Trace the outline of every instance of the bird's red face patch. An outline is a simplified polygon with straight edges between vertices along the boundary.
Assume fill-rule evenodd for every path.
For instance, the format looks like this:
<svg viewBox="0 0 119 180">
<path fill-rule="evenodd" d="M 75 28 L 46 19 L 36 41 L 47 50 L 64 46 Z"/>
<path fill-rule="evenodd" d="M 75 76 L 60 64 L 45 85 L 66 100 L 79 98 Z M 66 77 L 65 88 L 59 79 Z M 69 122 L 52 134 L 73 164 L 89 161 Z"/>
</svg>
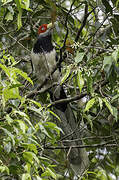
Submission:
<svg viewBox="0 0 119 180">
<path fill-rule="evenodd" d="M 44 33 L 47 29 L 47 24 L 44 24 L 40 26 L 38 30 L 38 34 Z"/>
</svg>

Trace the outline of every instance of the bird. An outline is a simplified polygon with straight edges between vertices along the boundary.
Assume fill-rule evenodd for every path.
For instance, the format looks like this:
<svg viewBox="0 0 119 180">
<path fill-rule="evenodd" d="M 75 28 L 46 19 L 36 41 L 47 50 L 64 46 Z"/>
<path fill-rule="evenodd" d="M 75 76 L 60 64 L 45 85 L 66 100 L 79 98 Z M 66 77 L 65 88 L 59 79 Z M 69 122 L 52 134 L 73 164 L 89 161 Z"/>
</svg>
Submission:
<svg viewBox="0 0 119 180">
<path fill-rule="evenodd" d="M 38 38 L 33 47 L 31 54 L 32 63 L 33 63 L 37 78 L 41 85 L 45 81 L 46 77 L 50 76 L 47 82 L 43 87 L 42 90 L 48 89 L 48 88 L 52 86 L 53 83 L 57 83 L 58 84 L 55 86 L 54 86 L 49 90 L 51 97 L 52 100 L 55 101 L 57 100 L 66 98 L 66 95 L 64 91 L 63 86 L 58 85 L 59 84 L 60 84 L 61 76 L 61 69 L 59 68 L 57 68 L 55 72 L 52 74 L 53 69 L 55 68 L 57 63 L 58 59 L 55 48 L 54 47 L 52 43 L 52 33 L 54 26 L 54 24 L 51 23 L 47 24 L 42 24 L 38 29 Z M 66 109 L 67 104 L 65 103 L 63 106 L 58 104 L 57 107 L 58 108 L 59 108 L 63 111 L 67 110 Z"/>
<path fill-rule="evenodd" d="M 51 74 L 53 70 L 54 67 L 56 67 L 56 60 L 57 58 L 56 51 L 52 43 L 52 38 L 51 36 L 53 28 L 53 24 L 51 23 L 49 24 L 44 24 L 39 27 L 38 32 L 38 38 L 32 50 L 31 54 L 31 58 L 35 69 L 36 75 L 40 83 L 42 84 L 47 76 L 49 75 L 49 79 L 47 83 L 45 84 L 44 88 L 48 88 L 51 84 L 56 83 L 58 83 L 60 79 L 60 73 L 58 69 L 53 73 L 53 75 Z"/>
<path fill-rule="evenodd" d="M 32 61 L 38 81 L 38 83 L 42 84 L 45 81 L 46 77 L 50 77 L 49 78 L 42 88 L 45 89 L 49 89 L 54 83 L 58 84 L 54 87 L 50 88 L 49 92 L 51 97 L 52 102 L 53 101 L 66 98 L 67 97 L 65 92 L 63 86 L 60 86 L 61 76 L 61 72 L 59 68 L 57 68 L 55 72 L 52 74 L 54 67 L 56 67 L 57 63 L 57 54 L 52 42 L 52 34 L 54 26 L 55 26 L 53 22 L 48 24 L 42 24 L 38 29 L 38 37 L 35 43 L 31 52 L 31 57 Z M 73 133 L 72 132 L 77 128 L 77 125 L 75 117 L 73 112 L 69 103 L 62 104 L 56 105 L 55 104 L 54 110 L 61 120 L 61 124 L 58 120 L 57 122 L 58 126 L 60 126 L 66 136 L 72 133 L 73 134 L 68 138 L 70 139 L 77 138 L 75 139 L 80 138 L 80 133 L 77 132 Z M 68 158 L 72 168 L 76 174 L 80 174 L 84 171 L 87 166 L 88 162 L 88 158 L 85 150 L 83 149 L 71 148 L 69 153 L 68 151 Z M 77 145 L 78 144 L 74 141 L 70 142 L 64 144 L 66 145 L 73 146 Z M 79 142 L 80 145 L 83 142 Z"/>
</svg>

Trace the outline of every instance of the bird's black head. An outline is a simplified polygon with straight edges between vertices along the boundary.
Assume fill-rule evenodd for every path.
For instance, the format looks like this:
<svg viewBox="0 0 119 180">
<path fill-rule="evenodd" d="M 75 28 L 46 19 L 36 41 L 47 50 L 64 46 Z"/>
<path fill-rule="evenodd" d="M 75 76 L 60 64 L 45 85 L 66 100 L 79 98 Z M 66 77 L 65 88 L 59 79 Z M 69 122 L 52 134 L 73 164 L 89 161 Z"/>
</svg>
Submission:
<svg viewBox="0 0 119 180">
<path fill-rule="evenodd" d="M 50 24 L 44 24 L 39 27 L 38 32 L 39 36 L 35 44 L 34 45 L 33 52 L 35 53 L 50 52 L 52 51 L 54 47 L 53 48 L 52 41 L 52 35 L 51 37 L 52 30 L 54 26 L 51 22 Z"/>
</svg>

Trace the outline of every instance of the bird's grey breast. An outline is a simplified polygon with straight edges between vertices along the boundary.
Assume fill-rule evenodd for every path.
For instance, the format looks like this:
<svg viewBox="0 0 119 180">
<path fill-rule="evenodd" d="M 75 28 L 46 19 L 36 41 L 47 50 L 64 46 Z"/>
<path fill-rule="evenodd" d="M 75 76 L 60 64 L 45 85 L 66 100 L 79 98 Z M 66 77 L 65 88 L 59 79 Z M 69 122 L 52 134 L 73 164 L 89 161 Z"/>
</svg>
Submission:
<svg viewBox="0 0 119 180">
<path fill-rule="evenodd" d="M 31 56 L 35 70 L 36 75 L 38 78 L 38 79 L 41 83 L 45 80 L 46 76 L 47 76 L 51 73 L 53 69 L 56 65 L 56 52 L 54 48 L 51 52 L 44 53 L 46 52 L 40 53 L 34 53 L 32 49 Z M 57 82 L 58 80 L 59 82 L 59 73 L 57 70 L 53 75 L 53 81 Z"/>
</svg>

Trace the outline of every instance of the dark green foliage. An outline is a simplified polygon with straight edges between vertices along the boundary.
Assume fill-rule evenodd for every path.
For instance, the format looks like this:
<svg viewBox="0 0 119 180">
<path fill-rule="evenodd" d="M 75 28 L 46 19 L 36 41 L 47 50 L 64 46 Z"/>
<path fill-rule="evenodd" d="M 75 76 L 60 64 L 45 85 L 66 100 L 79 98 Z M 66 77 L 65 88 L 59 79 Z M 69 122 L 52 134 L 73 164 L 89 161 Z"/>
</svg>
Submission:
<svg viewBox="0 0 119 180">
<path fill-rule="evenodd" d="M 16 0 L 14 1 L 2 0 L 0 3 L 0 179 L 4 180 L 7 179 L 37 180 L 54 179 L 78 179 L 72 170 L 67 159 L 68 154 L 65 150 L 61 150 L 63 142 L 68 138 L 63 139 L 60 135 L 62 131 L 56 124 L 56 119 L 60 120 L 53 111 L 49 93 L 37 89 L 38 82 L 34 74 L 28 75 L 32 70 L 30 60 L 30 53 L 37 36 L 37 30 L 39 26 L 44 23 L 48 23 L 56 19 L 57 25 L 53 32 L 53 39 L 59 58 L 62 58 L 62 76 L 60 85 L 64 85 L 68 99 L 74 112 L 78 125 L 81 124 L 82 128 L 78 127 L 75 131 L 80 131 L 84 144 L 88 153 L 90 162 L 89 167 L 80 178 L 83 180 L 111 180 L 119 177 L 119 149 L 118 145 L 119 137 L 119 55 L 119 17 L 118 13 L 119 9 L 119 0 L 80 1 L 76 0 L 65 1 L 37 0 L 33 1 L 25 0 L 21 1 Z M 76 43 L 75 40 L 79 31 L 79 36 Z M 87 128 L 84 133 L 84 123 Z M 59 149 L 54 148 L 59 147 Z"/>
</svg>

